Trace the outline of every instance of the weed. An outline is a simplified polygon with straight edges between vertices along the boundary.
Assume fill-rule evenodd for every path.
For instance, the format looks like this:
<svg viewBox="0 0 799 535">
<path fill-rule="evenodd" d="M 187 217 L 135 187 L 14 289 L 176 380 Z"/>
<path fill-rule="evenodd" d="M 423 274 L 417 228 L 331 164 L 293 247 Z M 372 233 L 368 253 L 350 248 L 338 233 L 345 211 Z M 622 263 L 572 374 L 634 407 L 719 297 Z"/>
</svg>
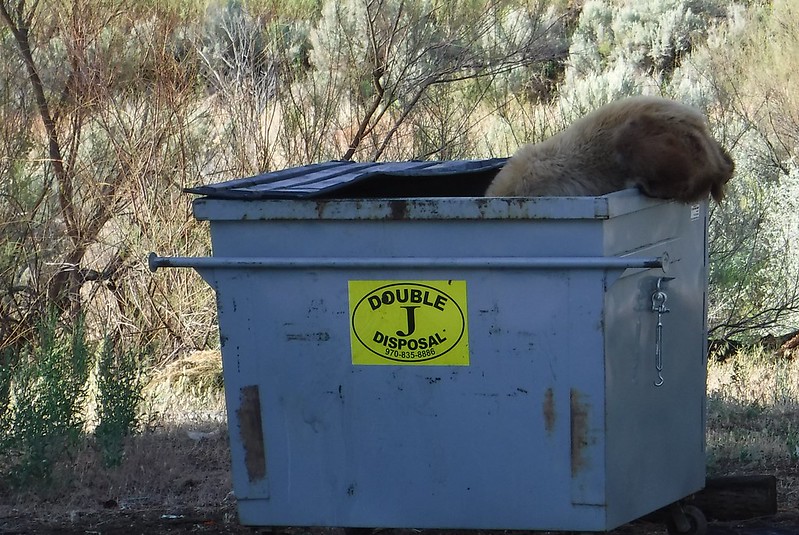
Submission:
<svg viewBox="0 0 799 535">
<path fill-rule="evenodd" d="M 69 328 L 61 324 L 54 313 L 39 325 L 37 338 L 22 346 L 15 358 L 16 366 L 0 368 L 0 385 L 8 385 L 8 403 L 0 413 L 0 476 L 12 487 L 25 487 L 35 483 L 49 481 L 58 462 L 75 455 L 78 448 L 86 443 L 87 413 L 92 407 L 90 393 L 94 393 L 95 385 L 92 380 L 92 370 L 96 369 L 96 409 L 97 425 L 94 431 L 94 437 L 105 466 L 119 466 L 124 456 L 124 439 L 138 427 L 140 404 L 142 400 L 144 352 L 119 350 L 109 336 L 98 346 L 87 338 L 82 318 Z"/>
<path fill-rule="evenodd" d="M 117 351 L 111 337 L 106 337 L 102 346 L 98 360 L 97 393 L 97 410 L 99 422 L 93 434 L 100 449 L 104 463 L 108 467 L 121 465 L 124 452 L 124 439 L 136 430 L 139 422 L 138 409 L 143 398 L 142 391 L 144 384 L 142 374 L 142 355 L 132 351 Z"/>
<path fill-rule="evenodd" d="M 83 408 L 87 390 L 87 380 L 92 361 L 92 352 L 87 344 L 81 320 L 69 330 L 60 327 L 55 315 L 51 315 L 39 326 L 37 345 L 28 345 L 20 351 L 18 365 L 12 370 L 6 370 L 7 377 L 3 378 L 4 384 L 10 384 L 10 404 L 2 415 L 2 430 L 0 434 L 0 450 L 7 461 L 0 467 L 11 485 L 22 485 L 34 481 L 48 480 L 55 462 L 64 455 L 70 454 L 79 443 L 84 425 Z"/>
</svg>

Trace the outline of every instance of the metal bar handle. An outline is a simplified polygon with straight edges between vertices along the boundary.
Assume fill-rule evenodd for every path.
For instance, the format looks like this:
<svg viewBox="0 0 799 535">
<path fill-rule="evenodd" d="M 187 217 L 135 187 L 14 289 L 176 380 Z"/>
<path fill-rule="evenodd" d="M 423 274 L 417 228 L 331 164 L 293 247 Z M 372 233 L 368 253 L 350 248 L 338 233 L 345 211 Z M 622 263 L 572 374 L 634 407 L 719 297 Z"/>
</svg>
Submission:
<svg viewBox="0 0 799 535">
<path fill-rule="evenodd" d="M 661 268 L 665 272 L 668 265 L 668 255 L 664 253 L 661 257 L 463 257 L 451 258 L 429 257 L 273 257 L 163 257 L 151 252 L 148 256 L 148 267 L 153 272 L 162 267 L 208 269 L 226 269 L 237 268 L 260 269 L 336 269 L 381 268 L 385 269 L 410 268 L 519 269 L 592 269 Z"/>
</svg>

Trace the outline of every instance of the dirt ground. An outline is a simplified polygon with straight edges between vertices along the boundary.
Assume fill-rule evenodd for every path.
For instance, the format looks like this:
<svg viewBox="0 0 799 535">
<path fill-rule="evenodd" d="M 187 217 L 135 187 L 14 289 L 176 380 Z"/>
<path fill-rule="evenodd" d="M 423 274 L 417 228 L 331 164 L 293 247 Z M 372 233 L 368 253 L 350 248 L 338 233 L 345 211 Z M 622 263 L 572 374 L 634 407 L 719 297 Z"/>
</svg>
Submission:
<svg viewBox="0 0 799 535">
<path fill-rule="evenodd" d="M 107 511 L 73 515 L 67 518 L 54 518 L 44 521 L 33 514 L 21 513 L 0 519 L 0 533 L 7 535 L 57 535 L 126 535 L 130 534 L 177 535 L 200 534 L 243 535 L 349 535 L 346 530 L 339 528 L 273 528 L 240 526 L 236 521 L 235 511 L 231 509 L 201 509 L 169 510 Z M 707 535 L 799 535 L 799 511 L 779 513 L 773 517 L 723 522 L 710 522 Z M 668 533 L 662 524 L 638 521 L 612 531 L 610 535 L 662 535 Z M 456 530 L 377 529 L 364 532 L 379 535 L 454 535 L 465 532 Z M 470 535 L 523 535 L 533 532 L 519 531 L 469 531 Z"/>
<path fill-rule="evenodd" d="M 43 535 L 47 534 L 92 535 L 152 534 L 157 535 L 219 534 L 236 535 L 457 535 L 465 530 L 378 529 L 355 533 L 338 528 L 274 528 L 241 526 L 238 522 L 230 475 L 230 463 L 226 433 L 223 424 L 214 424 L 209 429 L 179 428 L 135 436 L 127 447 L 125 463 L 116 469 L 100 468 L 96 450 L 89 445 L 56 473 L 53 482 L 45 487 L 24 493 L 11 492 L 0 483 L 0 535 Z M 713 475 L 774 474 L 777 478 L 779 514 L 769 517 L 721 522 L 711 520 L 707 535 L 799 535 L 799 464 L 784 462 L 777 464 L 761 463 L 742 467 L 739 463 L 720 466 L 721 472 Z M 667 531 L 662 523 L 638 521 L 612 531 L 612 535 L 665 535 Z M 532 532 L 511 531 L 469 531 L 470 535 L 521 535 Z"/>
<path fill-rule="evenodd" d="M 455 535 L 466 532 L 462 530 L 381 529 L 353 531 L 340 528 L 304 527 L 249 527 L 238 524 L 234 500 L 219 507 L 193 507 L 176 503 L 168 507 L 137 507 L 121 506 L 114 500 L 102 503 L 89 510 L 68 510 L 56 503 L 50 504 L 40 503 L 28 510 L 21 503 L 14 508 L 0 507 L 0 534 L 7 535 L 126 535 L 130 534 L 159 535 L 217 534 L 222 535 Z M 722 522 L 709 519 L 707 535 L 799 535 L 799 508 L 793 492 L 799 479 L 799 468 L 796 473 L 784 474 L 778 479 L 779 511 L 776 515 Z M 664 535 L 668 532 L 661 520 L 647 519 L 624 525 L 612 531 L 610 535 Z M 534 532 L 525 531 L 475 531 L 467 531 L 470 535 L 526 535 Z M 542 535 L 546 532 L 535 532 Z"/>
</svg>

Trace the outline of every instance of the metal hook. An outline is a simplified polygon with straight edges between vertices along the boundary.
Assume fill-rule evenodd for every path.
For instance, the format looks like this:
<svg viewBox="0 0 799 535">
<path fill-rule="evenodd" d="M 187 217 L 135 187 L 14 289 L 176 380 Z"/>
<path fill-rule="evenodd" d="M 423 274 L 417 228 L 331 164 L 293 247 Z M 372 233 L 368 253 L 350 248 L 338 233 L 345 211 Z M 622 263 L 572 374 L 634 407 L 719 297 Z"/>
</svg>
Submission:
<svg viewBox="0 0 799 535">
<path fill-rule="evenodd" d="M 666 282 L 673 280 L 673 277 L 659 277 L 656 283 L 656 290 L 652 295 L 652 311 L 661 314 L 671 312 L 665 305 L 668 297 L 661 285 Z"/>
<path fill-rule="evenodd" d="M 656 367 L 657 378 L 658 379 L 653 382 L 654 386 L 659 387 L 663 385 L 664 383 L 664 379 L 662 373 L 662 366 L 660 367 Z"/>
</svg>

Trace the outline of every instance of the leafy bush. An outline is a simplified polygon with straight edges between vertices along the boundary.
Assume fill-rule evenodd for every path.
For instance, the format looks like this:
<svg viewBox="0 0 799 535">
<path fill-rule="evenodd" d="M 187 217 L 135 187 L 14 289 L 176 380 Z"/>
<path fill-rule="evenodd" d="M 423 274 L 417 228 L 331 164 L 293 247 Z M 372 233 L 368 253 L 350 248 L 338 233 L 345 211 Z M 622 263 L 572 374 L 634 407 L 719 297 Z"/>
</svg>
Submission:
<svg viewBox="0 0 799 535">
<path fill-rule="evenodd" d="M 111 338 L 106 337 L 99 353 L 97 372 L 97 412 L 98 424 L 93 432 L 106 466 L 117 466 L 121 464 L 124 456 L 124 439 L 137 429 L 139 421 L 139 406 L 143 400 L 142 391 L 144 386 L 143 371 L 146 364 L 142 354 L 131 351 L 117 351 Z"/>
<path fill-rule="evenodd" d="M 629 1 L 589 0 L 583 7 L 571 40 L 568 66 L 565 73 L 565 82 L 558 95 L 580 116 L 589 110 L 621 97 L 642 93 L 673 95 L 668 87 L 674 73 L 717 23 L 724 20 L 718 8 L 726 3 L 713 1 L 701 3 L 690 0 L 659 0 Z"/>
<path fill-rule="evenodd" d="M 16 367 L 0 369 L 0 383 L 9 385 L 10 402 L 0 417 L 0 452 L 5 460 L 0 466 L 0 470 L 11 483 L 19 485 L 49 478 L 56 462 L 72 452 L 81 438 L 85 421 L 83 412 L 87 391 L 87 382 L 93 361 L 92 352 L 86 341 L 83 323 L 79 321 L 69 330 L 59 325 L 54 315 L 38 327 L 36 344 L 25 347 L 19 356 Z"/>
<path fill-rule="evenodd" d="M 715 135 L 730 149 L 736 164 L 736 176 L 731 183 L 728 199 L 713 211 L 710 229 L 711 263 L 709 318 L 712 337 L 750 339 L 769 333 L 795 329 L 799 307 L 799 253 L 798 245 L 796 143 L 789 142 L 799 134 L 799 101 L 783 81 L 792 62 L 799 60 L 799 42 L 790 27 L 799 23 L 799 12 L 790 2 L 776 1 L 771 8 L 730 6 L 726 20 L 711 29 L 705 45 L 697 48 L 675 73 L 670 86 L 677 96 L 706 110 Z"/>
<path fill-rule="evenodd" d="M 22 486 L 49 480 L 56 464 L 72 456 L 85 437 L 90 424 L 86 415 L 93 412 L 97 415 L 94 436 L 106 466 L 119 466 L 124 456 L 124 439 L 137 429 L 142 399 L 143 377 L 146 361 L 144 352 L 120 351 L 108 336 L 100 346 L 90 342 L 82 318 L 69 327 L 59 322 L 55 313 L 36 329 L 37 338 L 20 349 L 13 367 L 0 366 L 0 383 L 6 390 L 7 402 L 0 407 L 0 466 L 0 476 L 13 485 Z M 0 363 L 9 357 L 10 347 L 0 351 Z"/>
</svg>

